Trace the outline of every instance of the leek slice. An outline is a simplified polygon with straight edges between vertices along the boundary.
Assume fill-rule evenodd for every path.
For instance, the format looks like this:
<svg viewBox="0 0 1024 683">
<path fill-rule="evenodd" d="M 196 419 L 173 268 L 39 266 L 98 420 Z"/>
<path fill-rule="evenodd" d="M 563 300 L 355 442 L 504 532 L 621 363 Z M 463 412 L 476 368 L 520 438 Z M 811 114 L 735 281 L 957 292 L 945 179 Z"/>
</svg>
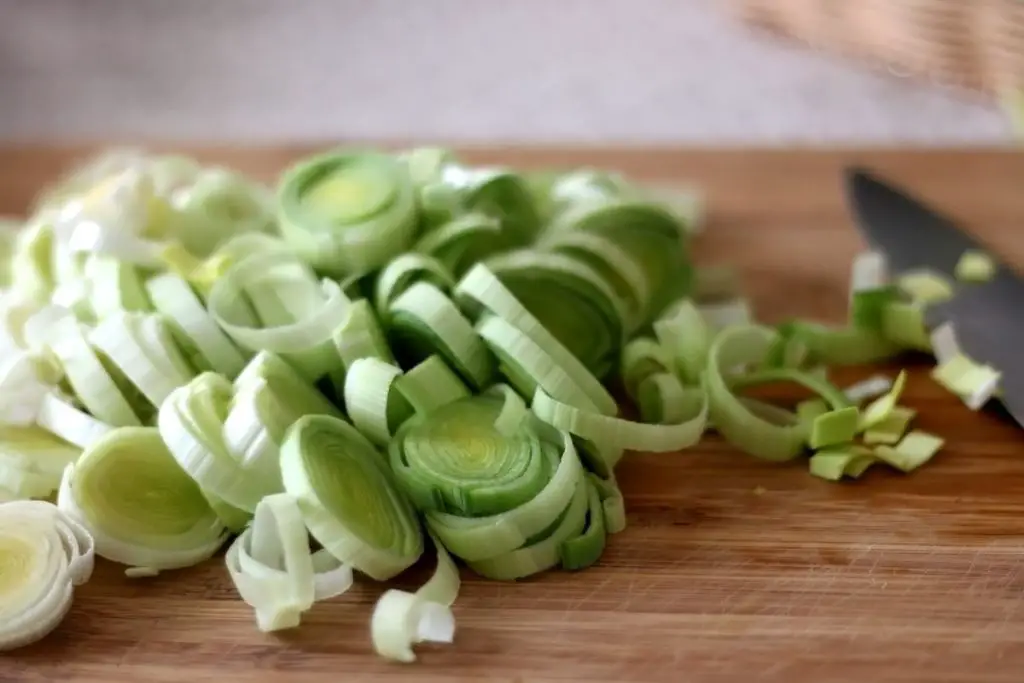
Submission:
<svg viewBox="0 0 1024 683">
<path fill-rule="evenodd" d="M 52 504 L 39 501 L 0 502 L 0 556 L 4 570 L 0 575 L 0 651 L 10 650 L 38 641 L 56 628 L 70 609 L 74 587 L 86 583 L 93 571 L 94 544 L 91 536 L 78 522 L 64 514 Z"/>
<path fill-rule="evenodd" d="M 304 260 L 319 271 L 337 276 L 376 269 L 410 247 L 417 231 L 415 192 L 407 168 L 391 156 L 372 153 L 330 153 L 310 158 L 293 167 L 281 179 L 278 198 L 280 228 L 286 240 Z"/>
<path fill-rule="evenodd" d="M 664 312 L 661 318 L 653 323 L 653 329 L 662 347 L 671 354 L 674 360 L 674 368 L 684 382 L 692 384 L 698 382 L 706 366 L 708 353 L 713 335 L 711 327 L 707 320 L 689 300 L 683 300 L 674 304 Z"/>
<path fill-rule="evenodd" d="M 387 363 L 394 363 L 394 358 L 372 307 L 366 299 L 360 299 L 353 302 L 349 308 L 345 319 L 333 334 L 333 340 L 341 360 L 347 370 L 358 360 L 364 358 L 376 358 Z"/>
<path fill-rule="evenodd" d="M 899 353 L 901 348 L 897 342 L 868 329 L 854 327 L 848 328 L 833 328 L 813 323 L 801 322 L 793 322 L 788 326 L 790 335 L 803 343 L 814 357 L 820 361 L 832 365 L 852 365 L 873 363 L 893 357 Z"/>
<path fill-rule="evenodd" d="M 477 390 L 489 385 L 495 371 L 494 358 L 474 330 L 472 325 L 463 315 L 453 301 L 434 285 L 418 281 L 392 303 L 388 312 L 388 333 L 399 357 L 418 362 L 434 354 L 441 356 L 455 369 L 466 382 Z"/>
<path fill-rule="evenodd" d="M 791 459 L 799 455 L 807 438 L 807 425 L 786 411 L 772 411 L 771 415 L 760 414 L 733 392 L 730 386 L 735 379 L 731 369 L 761 362 L 778 338 L 778 334 L 769 328 L 758 326 L 742 326 L 726 329 L 718 334 L 710 349 L 706 382 L 710 411 L 710 418 L 716 429 L 731 443 L 746 452 L 767 460 L 782 461 Z"/>
<path fill-rule="evenodd" d="M 906 379 L 906 372 L 901 370 L 889 392 L 869 403 L 861 413 L 859 427 L 862 431 L 870 429 L 884 421 L 894 410 L 905 385 Z"/>
<path fill-rule="evenodd" d="M 854 404 L 858 404 L 867 399 L 879 396 L 890 390 L 893 384 L 892 380 L 883 375 L 874 375 L 862 381 L 848 387 L 844 391 L 846 398 Z"/>
<path fill-rule="evenodd" d="M 505 242 L 500 222 L 497 218 L 478 213 L 468 213 L 450 220 L 422 236 L 413 247 L 413 251 L 431 256 L 444 266 L 454 277 L 460 277 L 473 265 L 498 251 Z"/>
<path fill-rule="evenodd" d="M 240 351 L 207 312 L 201 300 L 186 280 L 173 273 L 163 273 L 150 278 L 146 284 L 146 289 L 154 307 L 167 321 L 174 339 L 182 350 L 195 349 L 188 356 L 191 363 L 197 370 L 212 370 L 229 377 L 237 375 L 245 365 L 245 359 Z"/>
<path fill-rule="evenodd" d="M 941 448 L 944 444 L 944 440 L 938 437 L 916 429 L 903 437 L 895 447 L 884 445 L 876 447 L 874 453 L 878 459 L 903 472 L 909 472 L 928 462 Z"/>
<path fill-rule="evenodd" d="M 976 250 L 967 250 L 962 254 L 955 267 L 955 275 L 958 280 L 965 282 L 978 283 L 990 281 L 994 278 L 996 269 L 995 263 L 989 255 L 982 251 Z"/>
<path fill-rule="evenodd" d="M 902 302 L 896 301 L 886 306 L 882 317 L 882 324 L 883 334 L 888 340 L 905 348 L 918 350 L 927 352 L 931 351 L 929 333 L 924 321 L 924 308 L 921 302 Z"/>
<path fill-rule="evenodd" d="M 674 367 L 672 356 L 669 351 L 656 340 L 648 337 L 636 337 L 625 345 L 622 350 L 620 365 L 620 374 L 625 389 L 628 395 L 635 400 L 640 384 L 648 377 L 655 374 L 673 371 Z M 550 391 L 547 392 L 555 397 L 560 398 Z"/>
<path fill-rule="evenodd" d="M 700 393 L 684 386 L 677 376 L 671 373 L 655 373 L 644 379 L 638 387 L 635 399 L 642 421 L 647 423 L 668 425 L 682 422 L 694 413 L 695 401 L 699 401 Z"/>
<path fill-rule="evenodd" d="M 976 363 L 962 353 L 958 353 L 938 366 L 931 373 L 933 379 L 948 390 L 960 397 L 971 410 L 980 410 L 997 392 L 1001 378 L 1001 373 L 991 366 Z"/>
<path fill-rule="evenodd" d="M 616 364 L 618 350 L 621 346 L 628 317 L 625 305 L 597 272 L 588 266 L 563 254 L 523 250 L 500 255 L 488 260 L 487 265 L 520 303 L 535 316 L 546 329 L 567 348 L 596 376 L 601 377 L 608 373 Z"/>
<path fill-rule="evenodd" d="M 213 253 L 220 245 L 234 236 L 250 233 L 261 234 L 269 232 L 275 225 L 273 194 L 270 190 L 232 171 L 220 167 L 199 171 L 189 184 L 175 190 L 171 196 L 171 202 L 177 210 L 174 235 L 190 252 L 203 256 Z"/>
<path fill-rule="evenodd" d="M 419 282 L 426 282 L 445 292 L 449 291 L 456 285 L 450 272 L 442 263 L 431 257 L 422 254 L 408 253 L 399 256 L 390 262 L 381 272 L 376 281 L 374 302 L 380 316 L 386 316 L 393 302 L 413 285 Z"/>
<path fill-rule="evenodd" d="M 423 552 L 422 533 L 413 508 L 395 486 L 393 477 L 382 455 L 355 429 L 341 419 L 328 416 L 304 416 L 291 427 L 281 449 L 281 471 L 286 491 L 297 499 L 304 521 L 311 534 L 331 556 L 377 580 L 387 580 L 412 565 Z"/>
<path fill-rule="evenodd" d="M 859 410 L 855 407 L 851 406 L 830 411 L 814 419 L 807 444 L 813 449 L 820 449 L 850 442 L 857 435 L 859 424 Z"/>
<path fill-rule="evenodd" d="M 51 256 L 54 246 L 52 222 L 44 220 L 30 221 L 16 239 L 11 271 L 12 282 L 14 290 L 27 300 L 41 303 L 47 300 L 55 285 L 51 262 Z"/>
<path fill-rule="evenodd" d="M 855 479 L 861 475 L 878 460 L 870 449 L 858 446 L 851 445 L 849 446 L 832 448 L 819 451 L 810 458 L 809 464 L 810 474 L 831 481 L 839 481 L 844 475 Z"/>
<path fill-rule="evenodd" d="M 863 437 L 864 444 L 895 444 L 902 438 L 910 422 L 917 415 L 915 410 L 901 406 L 895 406 L 888 416 L 864 432 Z"/>
<path fill-rule="evenodd" d="M 455 292 L 456 298 L 466 311 L 477 305 L 476 317 L 479 317 L 480 309 L 485 309 L 518 329 L 540 347 L 569 375 L 601 413 L 614 416 L 618 410 L 615 400 L 575 355 L 547 330 L 541 322 L 531 314 L 486 266 L 478 264 L 458 283 Z"/>
<path fill-rule="evenodd" d="M 361 358 L 354 361 L 348 369 L 345 380 L 344 399 L 346 410 L 353 424 L 365 437 L 378 446 L 386 446 L 395 431 L 412 413 L 412 409 L 402 393 L 396 390 L 396 382 L 403 374 L 396 366 L 376 358 Z"/>
<path fill-rule="evenodd" d="M 343 594 L 353 583 L 352 569 L 321 550 L 315 554 L 310 550 L 308 534 L 295 499 L 285 493 L 266 496 L 258 505 L 251 525 L 236 539 L 227 552 L 226 563 L 233 582 L 243 600 L 255 609 L 258 628 L 264 632 L 297 627 L 302 615 L 317 601 Z"/>
<path fill-rule="evenodd" d="M 79 448 L 50 434 L 39 427 L 5 427 L 0 428 L 0 490 L 17 499 L 46 498 L 58 489 L 63 469 L 78 458 L 81 452 Z"/>
<path fill-rule="evenodd" d="M 927 305 L 948 300 L 953 297 L 954 291 L 950 282 L 943 276 L 933 271 L 924 269 L 905 272 L 897 279 L 897 287 L 910 297 L 912 301 Z"/>
<path fill-rule="evenodd" d="M 226 531 L 196 484 L 176 463 L 155 428 L 122 427 L 98 439 L 65 471 L 58 496 L 59 508 L 89 529 L 95 540 L 96 553 L 105 558 L 127 565 L 163 570 L 189 566 L 205 560 L 218 550 L 226 538 Z"/>
<path fill-rule="evenodd" d="M 219 325 L 242 348 L 255 352 L 266 350 L 282 356 L 312 382 L 340 366 L 337 350 L 333 341 L 333 332 L 345 321 L 349 302 L 337 284 L 329 280 L 317 281 L 315 274 L 304 265 L 275 253 L 262 253 L 247 258 L 235 264 L 213 286 L 208 301 L 209 311 Z"/>
<path fill-rule="evenodd" d="M 437 408 L 470 395 L 469 389 L 439 356 L 431 356 L 410 370 L 396 382 L 396 388 L 416 413 L 427 414 Z"/>
<path fill-rule="evenodd" d="M 425 641 L 451 644 L 454 638 L 455 624 L 450 608 L 457 596 L 460 586 L 458 570 L 443 546 L 435 539 L 437 566 L 431 578 L 414 593 L 392 589 L 385 592 L 377 602 L 371 621 L 371 635 L 375 651 L 382 656 L 402 662 L 413 662 L 416 658 L 410 646 Z"/>
</svg>

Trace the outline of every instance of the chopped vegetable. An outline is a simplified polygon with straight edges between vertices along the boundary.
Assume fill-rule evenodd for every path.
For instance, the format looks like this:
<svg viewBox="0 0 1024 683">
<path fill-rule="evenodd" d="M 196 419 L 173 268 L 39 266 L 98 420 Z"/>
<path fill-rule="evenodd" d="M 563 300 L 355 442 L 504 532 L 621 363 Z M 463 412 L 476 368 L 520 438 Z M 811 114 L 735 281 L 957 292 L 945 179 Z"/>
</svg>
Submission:
<svg viewBox="0 0 1024 683">
<path fill-rule="evenodd" d="M 839 481 L 844 475 L 853 478 L 858 478 L 878 460 L 870 449 L 854 445 L 846 445 L 833 447 L 819 451 L 812 456 L 809 462 L 810 473 L 815 476 L 832 481 Z"/>
<path fill-rule="evenodd" d="M 952 285 L 945 277 L 938 273 L 927 270 L 918 270 L 904 273 L 897 280 L 897 286 L 915 302 L 926 305 L 941 302 L 952 298 L 954 293 Z"/>
<path fill-rule="evenodd" d="M 971 410 L 979 410 L 997 391 L 1002 374 L 990 366 L 978 364 L 963 354 L 958 354 L 944 362 L 933 370 L 932 377 L 940 384 L 961 398 Z"/>
<path fill-rule="evenodd" d="M 848 407 L 830 411 L 815 418 L 812 423 L 809 441 L 809 446 L 813 449 L 819 449 L 852 441 L 858 430 L 859 410 L 855 407 Z"/>
<path fill-rule="evenodd" d="M 944 444 L 944 440 L 940 438 L 922 431 L 915 430 L 909 433 L 894 447 L 883 445 L 877 446 L 874 451 L 878 459 L 904 472 L 909 472 L 921 466 L 933 457 Z"/>
<path fill-rule="evenodd" d="M 897 443 L 903 436 L 910 422 L 917 415 L 915 410 L 901 406 L 895 406 L 886 417 L 864 432 L 863 437 L 864 444 L 890 444 Z"/>
<path fill-rule="evenodd" d="M 901 371 L 888 393 L 876 399 L 865 407 L 860 415 L 859 426 L 860 431 L 869 429 L 881 423 L 891 415 L 902 392 L 906 381 L 906 371 Z"/>
<path fill-rule="evenodd" d="M 962 254 L 955 267 L 955 276 L 960 281 L 977 283 L 989 281 L 994 277 L 996 269 L 995 263 L 989 255 L 979 250 L 968 250 Z"/>
</svg>

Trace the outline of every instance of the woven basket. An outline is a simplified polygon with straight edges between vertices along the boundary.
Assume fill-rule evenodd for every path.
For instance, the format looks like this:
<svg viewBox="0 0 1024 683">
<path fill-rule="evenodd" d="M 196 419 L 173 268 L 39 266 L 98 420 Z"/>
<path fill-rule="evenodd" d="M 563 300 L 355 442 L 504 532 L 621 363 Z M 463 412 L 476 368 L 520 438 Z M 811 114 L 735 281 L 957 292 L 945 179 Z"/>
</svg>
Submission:
<svg viewBox="0 0 1024 683">
<path fill-rule="evenodd" d="M 741 17 L 749 23 L 828 51 L 837 52 L 873 63 L 901 75 L 909 75 L 996 94 L 1024 87 L 1024 0 L 734 0 Z"/>
</svg>

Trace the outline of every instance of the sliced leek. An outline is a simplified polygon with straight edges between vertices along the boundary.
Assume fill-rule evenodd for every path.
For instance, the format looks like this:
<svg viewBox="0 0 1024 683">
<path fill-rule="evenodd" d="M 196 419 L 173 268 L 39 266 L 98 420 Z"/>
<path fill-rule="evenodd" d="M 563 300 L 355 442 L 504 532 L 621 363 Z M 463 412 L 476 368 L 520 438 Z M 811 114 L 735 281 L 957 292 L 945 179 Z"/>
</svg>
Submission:
<svg viewBox="0 0 1024 683">
<path fill-rule="evenodd" d="M 113 561 L 132 566 L 163 570 L 189 566 L 205 560 L 218 550 L 226 538 L 225 529 L 196 484 L 177 464 L 155 428 L 124 427 L 113 431 L 97 440 L 65 471 L 58 496 L 58 507 L 90 531 L 95 540 L 97 554 Z"/>
</svg>

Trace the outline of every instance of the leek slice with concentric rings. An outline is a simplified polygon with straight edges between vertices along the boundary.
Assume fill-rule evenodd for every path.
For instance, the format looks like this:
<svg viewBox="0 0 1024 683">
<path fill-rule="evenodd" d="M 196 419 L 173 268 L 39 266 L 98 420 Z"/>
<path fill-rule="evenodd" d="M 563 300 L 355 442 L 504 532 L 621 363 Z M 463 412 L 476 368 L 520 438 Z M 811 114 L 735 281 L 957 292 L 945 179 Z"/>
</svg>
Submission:
<svg viewBox="0 0 1024 683">
<path fill-rule="evenodd" d="M 89 530 L 95 540 L 97 554 L 110 560 L 131 566 L 163 570 L 189 566 L 205 560 L 220 548 L 226 537 L 226 531 L 195 482 L 178 466 L 156 428 L 124 427 L 113 431 L 93 443 L 74 464 L 66 468 L 58 496 L 59 507 Z"/>
<path fill-rule="evenodd" d="M 73 588 L 86 582 L 92 574 L 94 562 L 94 545 L 92 537 L 83 526 L 50 503 L 39 501 L 0 502 L 0 626 L 0 651 L 10 650 L 38 641 L 56 628 L 70 609 L 73 597 Z"/>
<path fill-rule="evenodd" d="M 377 580 L 387 580 L 413 564 L 423 552 L 422 531 L 413 507 L 397 487 L 383 455 L 350 424 L 336 417 L 309 415 L 298 420 L 290 429 L 281 450 L 281 471 L 286 491 L 297 499 L 307 528 L 324 549 L 337 559 Z"/>
<path fill-rule="evenodd" d="M 408 250 L 417 233 L 416 197 L 407 167 L 392 157 L 373 153 L 332 153 L 313 157 L 293 167 L 281 179 L 278 196 L 280 229 L 286 241 L 307 262 L 319 271 L 336 276 L 373 270 L 382 266 L 395 256 Z"/>
</svg>

